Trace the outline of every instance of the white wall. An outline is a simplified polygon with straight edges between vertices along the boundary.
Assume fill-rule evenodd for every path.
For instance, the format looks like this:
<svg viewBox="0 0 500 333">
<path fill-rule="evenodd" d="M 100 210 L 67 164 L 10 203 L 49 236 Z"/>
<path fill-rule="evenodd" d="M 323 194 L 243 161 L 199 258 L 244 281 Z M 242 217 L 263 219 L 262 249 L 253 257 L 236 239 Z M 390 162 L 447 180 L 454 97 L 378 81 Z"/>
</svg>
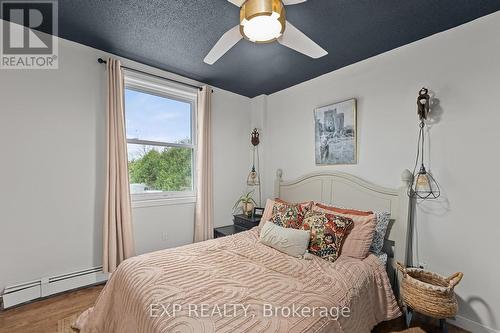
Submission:
<svg viewBox="0 0 500 333">
<path fill-rule="evenodd" d="M 500 92 L 500 12 L 347 67 L 274 94 L 267 97 L 267 106 L 264 154 L 265 158 L 266 196 L 272 196 L 272 181 L 276 168 L 284 168 L 284 179 L 290 179 L 311 171 L 332 169 L 346 171 L 385 186 L 398 187 L 402 170 L 413 167 L 417 136 L 416 96 L 422 85 L 430 88 L 440 102 L 434 109 L 435 124 L 430 127 L 431 148 L 428 164 L 442 187 L 443 193 L 441 199 L 418 204 L 417 218 L 419 261 L 425 263 L 428 269 L 447 275 L 462 270 L 466 275 L 457 289 L 460 302 L 459 324 L 479 332 L 482 328 L 468 321 L 473 321 L 496 330 L 500 330 L 500 267 L 497 248 L 500 230 L 496 205 L 500 184 L 496 176 L 500 159 L 498 151 L 500 112 L 499 96 Z M 317 167 L 314 160 L 314 131 L 313 108 L 356 97 L 358 104 L 359 163 L 353 166 Z"/>
<path fill-rule="evenodd" d="M 215 211 L 214 222 L 215 227 L 232 224 L 232 208 L 238 197 L 241 196 L 246 187 L 246 178 L 250 170 L 251 159 L 249 159 L 251 118 L 252 114 L 250 107 L 250 99 L 239 95 L 218 89 L 214 89 L 213 104 L 213 131 L 214 135 L 213 139 L 214 155 L 214 207 Z"/>
<path fill-rule="evenodd" d="M 104 52 L 64 40 L 59 40 L 59 70 L 0 70 L 0 140 L 2 147 L 0 166 L 1 183 L 0 198 L 0 294 L 4 286 L 101 265 L 102 247 L 101 237 L 105 164 L 105 67 L 97 63 L 97 58 L 108 56 Z M 231 208 L 236 198 L 244 189 L 243 182 L 249 167 L 247 136 L 241 134 L 249 132 L 251 117 L 249 98 L 214 88 L 213 111 L 215 181 L 215 216 L 217 225 L 231 224 Z M 133 213 L 137 252 L 142 253 L 192 242 L 194 203 L 134 208 Z M 122 59 L 128 65 L 167 76 L 171 75 Z"/>
</svg>

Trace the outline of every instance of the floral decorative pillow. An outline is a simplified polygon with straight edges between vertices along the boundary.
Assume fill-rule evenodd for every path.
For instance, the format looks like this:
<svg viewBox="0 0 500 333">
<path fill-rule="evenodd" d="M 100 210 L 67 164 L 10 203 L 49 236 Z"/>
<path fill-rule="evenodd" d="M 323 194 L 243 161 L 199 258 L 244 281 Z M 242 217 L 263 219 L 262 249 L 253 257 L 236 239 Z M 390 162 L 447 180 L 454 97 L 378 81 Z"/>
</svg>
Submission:
<svg viewBox="0 0 500 333">
<path fill-rule="evenodd" d="M 363 211 L 355 209 L 336 206 L 330 206 L 320 203 L 316 203 L 312 210 L 316 211 L 327 212 L 331 212 L 335 214 L 344 214 L 364 216 L 375 214 L 375 227 L 372 239 L 370 246 L 369 251 L 377 255 L 383 253 L 383 248 L 388 225 L 390 221 L 390 212 L 381 212 Z M 356 225 L 356 219 L 353 219 L 355 223 Z"/>
<path fill-rule="evenodd" d="M 340 208 L 332 206 L 325 206 L 321 204 L 317 204 L 313 210 L 316 211 L 333 214 L 352 219 L 353 223 L 353 226 L 346 238 L 343 245 L 342 254 L 346 256 L 359 259 L 363 259 L 368 256 L 370 247 L 372 243 L 376 224 L 376 215 L 372 212 L 364 212 L 355 210 Z"/>
<path fill-rule="evenodd" d="M 375 231 L 372 243 L 370 247 L 370 252 L 377 254 L 382 254 L 383 247 L 386 234 L 390 218 L 390 213 L 386 212 L 375 212 L 376 218 L 376 222 Z"/>
<path fill-rule="evenodd" d="M 312 202 L 308 203 L 292 204 L 282 201 L 275 201 L 272 212 L 272 216 L 270 221 L 277 225 L 282 227 L 289 228 L 300 229 L 301 225 L 306 213 L 309 212 L 312 206 Z"/>
<path fill-rule="evenodd" d="M 320 212 L 311 211 L 306 214 L 302 224 L 301 229 L 311 231 L 311 236 L 309 246 L 309 252 L 333 263 L 337 259 L 340 254 L 342 245 L 345 238 L 353 224 L 353 220 L 349 218 L 337 215 Z"/>
</svg>

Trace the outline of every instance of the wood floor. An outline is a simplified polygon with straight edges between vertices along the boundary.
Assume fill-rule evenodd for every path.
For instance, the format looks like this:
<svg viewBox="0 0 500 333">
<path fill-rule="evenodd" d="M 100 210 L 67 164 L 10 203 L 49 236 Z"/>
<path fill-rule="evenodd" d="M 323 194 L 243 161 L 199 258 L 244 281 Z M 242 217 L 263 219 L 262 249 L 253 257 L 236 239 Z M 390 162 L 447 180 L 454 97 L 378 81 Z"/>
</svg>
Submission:
<svg viewBox="0 0 500 333">
<path fill-rule="evenodd" d="M 89 307 L 93 305 L 103 286 L 97 286 L 63 294 L 11 309 L 5 310 L 0 312 L 0 333 L 72 333 L 76 332 L 71 329 L 71 325 L 78 315 Z"/>
<path fill-rule="evenodd" d="M 68 293 L 0 312 L 0 333 L 76 333 L 71 328 L 71 324 L 76 320 L 77 316 L 89 307 L 93 305 L 103 286 L 96 286 Z M 403 332 L 412 333 L 429 333 L 440 332 L 436 322 L 427 322 L 418 318 L 413 328 L 405 330 L 404 324 L 402 318 L 395 320 L 378 325 L 373 331 L 373 333 Z M 466 333 L 466 331 L 450 326 L 449 333 Z"/>
</svg>

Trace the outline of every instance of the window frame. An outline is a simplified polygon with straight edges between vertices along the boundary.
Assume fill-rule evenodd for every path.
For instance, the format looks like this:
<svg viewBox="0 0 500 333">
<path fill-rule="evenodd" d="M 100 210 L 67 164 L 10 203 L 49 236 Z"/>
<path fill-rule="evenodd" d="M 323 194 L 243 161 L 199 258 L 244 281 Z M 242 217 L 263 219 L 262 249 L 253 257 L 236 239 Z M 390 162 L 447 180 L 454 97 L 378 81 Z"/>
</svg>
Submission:
<svg viewBox="0 0 500 333">
<path fill-rule="evenodd" d="M 131 200 L 134 206 L 140 207 L 144 206 L 148 206 L 153 202 L 162 205 L 169 201 L 182 203 L 187 202 L 195 202 L 197 189 L 196 187 L 197 143 L 197 101 L 198 93 L 195 88 L 189 88 L 150 76 L 130 71 L 124 70 L 124 90 L 128 89 L 156 96 L 191 104 L 191 143 L 187 144 L 164 142 L 136 139 L 130 139 L 126 137 L 126 144 L 135 144 L 159 147 L 188 148 L 192 150 L 192 159 L 191 163 L 192 179 L 192 190 L 188 191 L 166 191 L 159 193 L 131 193 Z M 126 105 L 124 99 L 125 122 L 126 124 Z"/>
</svg>

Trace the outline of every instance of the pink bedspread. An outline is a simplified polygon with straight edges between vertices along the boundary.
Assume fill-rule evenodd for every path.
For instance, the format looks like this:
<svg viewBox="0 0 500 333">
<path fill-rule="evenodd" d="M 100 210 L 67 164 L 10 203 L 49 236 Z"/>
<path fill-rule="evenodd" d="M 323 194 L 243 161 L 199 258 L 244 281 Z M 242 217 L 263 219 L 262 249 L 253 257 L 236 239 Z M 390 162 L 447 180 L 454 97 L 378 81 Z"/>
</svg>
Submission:
<svg viewBox="0 0 500 333">
<path fill-rule="evenodd" d="M 379 322 L 396 318 L 401 314 L 394 297 L 384 267 L 376 257 L 371 255 L 363 261 L 341 257 L 333 264 L 315 256 L 310 260 L 293 258 L 258 242 L 258 227 L 249 231 L 226 237 L 134 257 L 122 263 L 106 285 L 93 308 L 82 314 L 75 325 L 83 333 L 130 333 L 191 332 L 196 333 L 225 332 L 349 332 L 358 333 L 369 332 Z"/>
</svg>

